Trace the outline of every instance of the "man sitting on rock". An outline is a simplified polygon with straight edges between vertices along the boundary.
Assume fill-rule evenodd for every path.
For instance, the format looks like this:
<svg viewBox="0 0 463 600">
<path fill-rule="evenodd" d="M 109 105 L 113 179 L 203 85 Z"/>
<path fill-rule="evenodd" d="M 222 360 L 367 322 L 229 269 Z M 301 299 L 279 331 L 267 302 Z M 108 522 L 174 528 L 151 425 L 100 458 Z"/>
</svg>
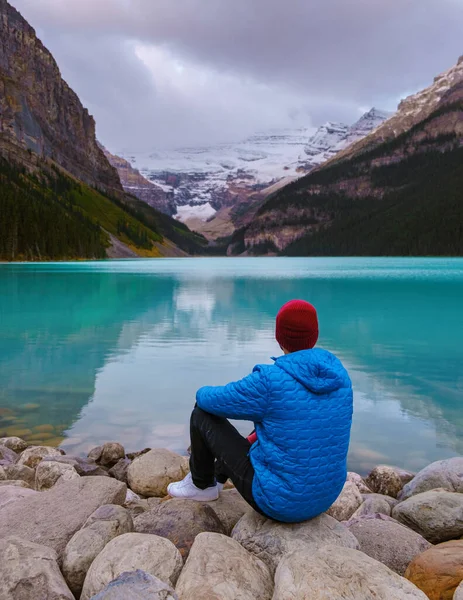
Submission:
<svg viewBox="0 0 463 600">
<path fill-rule="evenodd" d="M 216 500 L 229 477 L 240 494 L 259 513 L 274 520 L 291 523 L 310 519 L 327 510 L 340 494 L 347 476 L 346 461 L 349 443 L 353 404 L 352 386 L 347 372 L 339 360 L 328 351 L 315 348 L 319 333 L 317 313 L 313 305 L 301 300 L 293 300 L 282 307 L 276 318 L 276 338 L 284 354 L 271 365 L 257 365 L 250 376 L 222 387 L 203 387 L 198 392 L 190 423 L 191 445 L 190 473 L 182 482 L 169 484 L 168 493 L 173 497 L 202 501 Z M 242 437 L 227 419 L 249 420 L 255 423 L 255 434 L 248 438 Z"/>
</svg>

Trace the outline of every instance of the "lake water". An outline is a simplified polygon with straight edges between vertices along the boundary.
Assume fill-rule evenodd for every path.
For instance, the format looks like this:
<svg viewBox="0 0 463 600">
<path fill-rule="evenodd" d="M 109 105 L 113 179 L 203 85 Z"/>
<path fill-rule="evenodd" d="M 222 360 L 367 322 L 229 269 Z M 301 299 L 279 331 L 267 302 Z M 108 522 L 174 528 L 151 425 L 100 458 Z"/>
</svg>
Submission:
<svg viewBox="0 0 463 600">
<path fill-rule="evenodd" d="M 0 436 L 17 434 L 35 443 L 60 444 L 69 452 L 85 452 L 103 441 L 118 440 L 130 451 L 148 447 L 167 447 L 184 454 L 188 444 L 188 420 L 198 386 L 220 385 L 247 375 L 255 363 L 268 363 L 280 351 L 273 337 L 275 313 L 285 301 L 303 297 L 317 306 L 322 331 L 319 345 L 337 353 L 349 371 L 355 388 L 355 413 L 348 467 L 365 474 L 373 465 L 385 462 L 416 470 L 435 460 L 463 454 L 463 259 L 449 259 L 213 258 L 0 265 Z M 250 425 L 242 422 L 240 430 L 248 433 Z"/>
</svg>

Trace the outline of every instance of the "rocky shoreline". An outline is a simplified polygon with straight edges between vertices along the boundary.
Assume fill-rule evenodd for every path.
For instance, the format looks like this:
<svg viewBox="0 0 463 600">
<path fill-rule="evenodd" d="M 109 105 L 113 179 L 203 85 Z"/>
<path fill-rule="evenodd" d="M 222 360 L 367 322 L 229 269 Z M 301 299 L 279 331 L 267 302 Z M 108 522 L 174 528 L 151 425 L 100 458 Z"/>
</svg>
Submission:
<svg viewBox="0 0 463 600">
<path fill-rule="evenodd" d="M 87 457 L 66 455 L 62 449 L 46 446 L 33 446 L 18 437 L 0 438 L 0 600 L 338 600 L 453 600 L 463 600 L 463 458 L 435 462 L 416 474 L 389 466 L 379 465 L 365 478 L 350 472 L 342 493 L 328 512 L 306 523 L 287 525 L 267 520 L 253 511 L 229 484 L 216 502 L 202 503 L 166 498 L 167 485 L 184 477 L 188 470 L 188 458 L 164 449 L 147 449 L 129 455 L 121 445 L 112 441 L 92 450 Z"/>
</svg>

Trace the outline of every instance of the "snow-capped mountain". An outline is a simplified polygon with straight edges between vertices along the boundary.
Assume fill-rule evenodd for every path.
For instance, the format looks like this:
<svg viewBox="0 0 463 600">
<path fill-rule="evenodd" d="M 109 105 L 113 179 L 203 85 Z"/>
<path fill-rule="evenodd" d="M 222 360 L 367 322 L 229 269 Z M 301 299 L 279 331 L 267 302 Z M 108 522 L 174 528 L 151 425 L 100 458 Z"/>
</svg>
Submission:
<svg viewBox="0 0 463 600">
<path fill-rule="evenodd" d="M 378 145 L 387 140 L 392 139 L 405 132 L 432 113 L 447 94 L 459 95 L 458 86 L 462 86 L 463 74 L 463 55 L 454 66 L 436 77 L 431 85 L 421 91 L 406 98 L 400 102 L 397 112 L 389 119 L 374 130 L 341 152 L 338 158 L 346 158 L 366 149 Z"/>
<path fill-rule="evenodd" d="M 319 128 L 309 141 L 304 151 L 308 155 L 309 159 L 306 165 L 306 173 L 312 168 L 322 164 L 352 144 L 363 138 L 379 126 L 393 114 L 373 108 L 362 116 L 355 124 L 349 127 L 341 123 L 333 123 L 329 122 Z"/>
<path fill-rule="evenodd" d="M 231 144 L 221 144 L 209 147 L 182 148 L 170 151 L 156 151 L 149 154 L 121 151 L 119 155 L 125 158 L 149 180 L 163 189 L 176 207 L 176 217 L 185 222 L 211 220 L 221 208 L 233 206 L 238 198 L 260 192 L 264 189 L 289 182 L 305 174 L 354 142 L 362 138 L 387 119 L 391 115 L 373 108 L 351 127 L 340 123 L 327 123 L 315 131 L 307 128 L 277 130 L 259 133 L 239 143 Z"/>
</svg>

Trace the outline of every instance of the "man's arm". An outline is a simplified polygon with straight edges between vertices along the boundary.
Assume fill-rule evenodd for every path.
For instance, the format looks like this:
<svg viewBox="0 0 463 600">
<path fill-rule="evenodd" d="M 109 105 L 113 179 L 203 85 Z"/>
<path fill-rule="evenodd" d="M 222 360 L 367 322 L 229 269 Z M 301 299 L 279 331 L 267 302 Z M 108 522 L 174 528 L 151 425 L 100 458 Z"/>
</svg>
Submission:
<svg viewBox="0 0 463 600">
<path fill-rule="evenodd" d="M 240 381 L 217 387 L 204 387 L 198 390 L 196 398 L 197 405 L 203 410 L 212 414 L 222 417 L 240 420 L 261 421 L 266 411 L 268 400 L 268 393 L 265 375 L 260 367 L 256 367 L 253 373 Z"/>
</svg>

